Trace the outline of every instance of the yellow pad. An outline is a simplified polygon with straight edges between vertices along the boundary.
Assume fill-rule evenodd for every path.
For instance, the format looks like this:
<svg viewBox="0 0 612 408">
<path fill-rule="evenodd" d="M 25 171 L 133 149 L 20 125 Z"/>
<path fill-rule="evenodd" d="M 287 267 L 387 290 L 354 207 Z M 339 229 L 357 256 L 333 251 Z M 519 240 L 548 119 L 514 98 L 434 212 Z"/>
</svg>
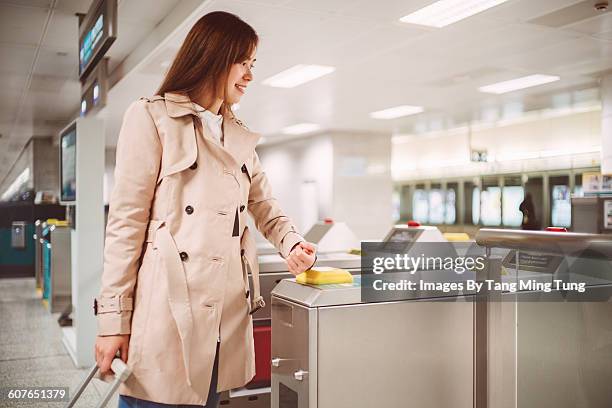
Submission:
<svg viewBox="0 0 612 408">
<path fill-rule="evenodd" d="M 468 234 L 464 233 L 443 233 L 444 238 L 448 241 L 451 242 L 465 242 L 470 241 L 470 238 Z"/>
<path fill-rule="evenodd" d="M 303 284 L 313 284 L 317 285 L 328 284 L 353 283 L 353 276 L 347 271 L 343 269 L 330 267 L 315 267 L 295 277 L 297 282 Z"/>
</svg>

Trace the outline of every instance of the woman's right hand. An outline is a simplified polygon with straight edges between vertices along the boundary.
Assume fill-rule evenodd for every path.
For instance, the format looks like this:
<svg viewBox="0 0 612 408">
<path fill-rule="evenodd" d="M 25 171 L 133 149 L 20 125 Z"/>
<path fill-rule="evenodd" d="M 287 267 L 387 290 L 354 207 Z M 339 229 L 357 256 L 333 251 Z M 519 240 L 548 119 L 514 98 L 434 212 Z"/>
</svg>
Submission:
<svg viewBox="0 0 612 408">
<path fill-rule="evenodd" d="M 116 357 L 117 351 L 120 351 L 120 357 L 123 362 L 127 363 L 128 349 L 130 336 L 129 334 L 122 335 L 97 336 L 96 340 L 95 349 L 96 362 L 102 375 L 111 374 L 111 369 L 110 369 L 112 360 Z"/>
</svg>

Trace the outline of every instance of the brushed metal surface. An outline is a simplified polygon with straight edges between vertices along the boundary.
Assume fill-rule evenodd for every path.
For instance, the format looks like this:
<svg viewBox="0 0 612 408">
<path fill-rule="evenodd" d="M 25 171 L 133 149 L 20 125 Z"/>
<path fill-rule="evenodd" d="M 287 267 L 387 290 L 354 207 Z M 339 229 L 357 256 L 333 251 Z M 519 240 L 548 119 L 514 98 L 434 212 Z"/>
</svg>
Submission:
<svg viewBox="0 0 612 408">
<path fill-rule="evenodd" d="M 531 251 L 540 251 L 549 253 L 566 254 L 578 254 L 587 249 L 594 250 L 605 256 L 609 259 L 612 259 L 612 235 L 562 232 L 532 231 L 526 231 L 502 229 L 491 229 L 483 228 L 478 231 L 475 239 L 477 244 L 482 246 L 499 248 L 516 249 Z"/>
<path fill-rule="evenodd" d="M 312 372 L 317 367 L 310 367 L 311 357 L 317 357 L 311 355 L 311 348 L 315 346 L 317 333 L 316 311 L 273 296 L 271 305 L 272 321 L 272 359 L 278 359 L 278 364 L 272 366 L 271 377 L 272 396 L 271 400 L 273 408 L 285 407 L 286 405 L 279 401 L 279 392 L 281 384 L 298 394 L 297 408 L 316 408 L 316 399 L 311 401 L 309 386 L 316 387 L 316 374 Z M 296 379 L 294 374 L 299 371 L 307 371 L 311 374 L 301 380 Z"/>
<path fill-rule="evenodd" d="M 72 285 L 71 266 L 71 227 L 56 226 L 50 233 L 51 246 L 51 281 L 49 299 L 49 305 L 52 313 L 61 312 L 65 311 L 72 304 L 72 293 L 71 289 Z"/>
<path fill-rule="evenodd" d="M 383 303 L 318 308 L 318 404 L 318 408 L 338 408 L 403 407 L 412 406 L 421 408 L 450 407 L 473 408 L 473 302 L 407 301 L 405 302 Z"/>
</svg>

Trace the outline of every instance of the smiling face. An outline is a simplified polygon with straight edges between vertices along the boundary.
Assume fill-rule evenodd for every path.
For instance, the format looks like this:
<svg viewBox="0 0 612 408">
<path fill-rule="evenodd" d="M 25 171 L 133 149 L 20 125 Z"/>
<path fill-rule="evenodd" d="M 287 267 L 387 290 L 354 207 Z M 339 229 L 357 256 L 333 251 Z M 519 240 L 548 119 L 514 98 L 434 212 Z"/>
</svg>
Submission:
<svg viewBox="0 0 612 408">
<path fill-rule="evenodd" d="M 229 105 L 231 105 L 239 102 L 241 98 L 244 94 L 249 83 L 253 78 L 252 69 L 254 68 L 255 56 L 255 51 L 250 58 L 244 61 L 232 64 L 227 79 L 225 94 L 225 102 Z"/>
</svg>

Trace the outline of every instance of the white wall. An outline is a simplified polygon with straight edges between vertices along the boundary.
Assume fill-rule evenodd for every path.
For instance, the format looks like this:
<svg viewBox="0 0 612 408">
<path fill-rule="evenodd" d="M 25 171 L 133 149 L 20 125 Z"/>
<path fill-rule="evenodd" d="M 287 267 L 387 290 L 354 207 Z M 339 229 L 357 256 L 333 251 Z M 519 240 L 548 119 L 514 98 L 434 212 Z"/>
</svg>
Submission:
<svg viewBox="0 0 612 408">
<path fill-rule="evenodd" d="M 300 139 L 278 145 L 257 147 L 258 153 L 264 170 L 272 187 L 273 194 L 279 202 L 285 212 L 294 222 L 303 234 L 311 225 L 311 217 L 314 210 L 319 219 L 331 216 L 332 210 L 332 193 L 333 151 L 331 137 L 324 135 L 319 135 L 308 139 Z M 316 190 L 316 196 L 311 195 L 312 189 Z"/>
<path fill-rule="evenodd" d="M 467 128 L 422 135 L 401 135 L 394 138 L 392 157 L 392 169 L 393 179 L 397 181 L 434 178 L 447 178 L 460 176 L 574 168 L 598 166 L 600 162 L 601 130 L 601 109 L 592 109 L 587 111 L 552 117 L 543 116 L 525 119 L 519 123 L 513 123 L 490 128 L 480 127 L 473 128 L 471 134 Z M 471 163 L 469 156 L 471 148 L 486 150 L 491 161 L 487 163 Z"/>
<path fill-rule="evenodd" d="M 332 218 L 338 221 L 345 221 L 357 236 L 361 239 L 381 239 L 389 230 L 392 224 L 392 182 L 390 169 L 391 147 L 391 137 L 387 134 L 374 134 L 336 133 L 334 137 L 334 176 L 333 207 Z"/>
<path fill-rule="evenodd" d="M 293 140 L 277 144 L 260 146 L 258 150 L 264 169 L 272 186 L 274 194 L 287 214 L 294 220 L 302 233 L 306 232 L 313 220 L 329 217 L 337 221 L 346 222 L 359 239 L 373 239 L 382 237 L 388 230 L 392 222 L 392 184 L 390 172 L 391 143 L 390 136 L 372 133 L 340 132 L 332 132 L 325 134 Z M 314 206 L 319 217 L 315 217 L 311 210 Z"/>
</svg>

